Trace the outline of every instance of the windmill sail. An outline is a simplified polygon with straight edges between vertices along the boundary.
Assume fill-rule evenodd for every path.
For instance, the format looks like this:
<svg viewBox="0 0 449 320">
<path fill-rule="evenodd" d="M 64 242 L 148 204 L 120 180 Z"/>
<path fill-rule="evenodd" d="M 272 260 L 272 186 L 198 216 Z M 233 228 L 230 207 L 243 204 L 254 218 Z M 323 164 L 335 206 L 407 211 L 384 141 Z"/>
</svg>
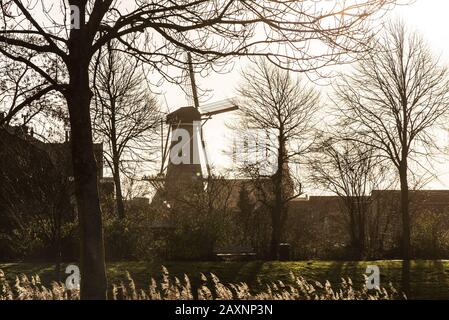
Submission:
<svg viewBox="0 0 449 320">
<path fill-rule="evenodd" d="M 189 51 L 187 54 L 187 59 L 189 71 L 190 84 L 191 86 L 190 90 L 193 101 L 194 107 L 199 111 L 200 109 L 198 92 L 198 88 L 197 88 L 195 76 L 191 54 Z M 205 140 L 204 141 L 203 125 L 201 125 L 198 131 L 193 133 L 197 135 L 201 144 L 201 152 L 204 158 L 204 162 L 206 169 L 206 173 L 208 177 L 211 175 L 210 167 L 207 156 Z"/>
<path fill-rule="evenodd" d="M 201 114 L 204 116 L 211 116 L 219 114 L 236 110 L 238 110 L 238 106 L 234 103 L 232 99 L 225 99 L 205 105 L 200 108 Z"/>
<path fill-rule="evenodd" d="M 191 54 L 189 51 L 187 54 L 188 65 L 189 69 L 189 74 L 191 87 L 191 91 L 193 100 L 194 106 L 196 109 L 199 109 L 199 99 L 198 94 L 195 77 L 193 66 L 193 64 Z"/>
</svg>

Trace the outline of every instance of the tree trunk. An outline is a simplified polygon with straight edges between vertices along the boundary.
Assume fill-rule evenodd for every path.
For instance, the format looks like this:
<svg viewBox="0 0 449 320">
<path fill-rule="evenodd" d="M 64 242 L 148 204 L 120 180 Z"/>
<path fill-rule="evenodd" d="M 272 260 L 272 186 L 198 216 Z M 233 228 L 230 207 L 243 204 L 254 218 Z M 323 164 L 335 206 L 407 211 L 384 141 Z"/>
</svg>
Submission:
<svg viewBox="0 0 449 320">
<path fill-rule="evenodd" d="M 113 160 L 113 172 L 115 187 L 116 192 L 116 196 L 117 214 L 119 219 L 124 219 L 125 217 L 125 211 L 122 192 L 121 185 L 120 172 L 120 168 L 118 156 L 113 155 Z"/>
<path fill-rule="evenodd" d="M 411 297 L 410 296 L 410 260 L 405 260 L 405 258 L 402 262 L 401 282 L 401 285 L 402 293 L 406 295 L 407 298 Z"/>
<path fill-rule="evenodd" d="M 354 209 L 352 205 L 352 199 L 348 199 L 348 207 L 347 209 L 349 213 L 350 242 L 351 250 L 352 251 L 357 248 L 358 248 L 358 241 L 357 226 L 355 214 Z"/>
<path fill-rule="evenodd" d="M 90 114 L 90 105 L 92 94 L 89 85 L 88 62 L 79 57 L 74 58 L 69 69 L 70 83 L 67 93 L 67 99 L 70 116 L 71 130 L 71 140 L 73 171 L 75 182 L 75 190 L 79 220 L 81 247 L 80 259 L 81 279 L 81 299 L 106 299 L 107 283 L 105 268 L 105 260 L 103 238 L 102 221 L 97 182 L 97 167 L 94 155 Z"/>
<path fill-rule="evenodd" d="M 58 282 L 61 282 L 61 274 L 62 252 L 62 242 L 61 244 L 62 238 L 61 232 L 62 216 L 62 212 L 61 212 L 58 207 L 57 210 L 55 222 L 56 226 L 55 246 L 54 244 L 55 252 L 55 268 L 56 278 Z"/>
<path fill-rule="evenodd" d="M 110 139 L 112 150 L 112 169 L 115 187 L 116 193 L 116 202 L 117 214 L 119 219 L 125 219 L 125 211 L 121 186 L 120 171 L 120 157 L 119 148 L 117 142 L 117 136 L 116 127 L 117 123 L 116 114 L 116 101 L 115 97 L 111 96 L 111 130 Z"/>
<path fill-rule="evenodd" d="M 280 213 L 275 211 L 277 210 L 273 208 L 272 217 L 272 230 L 271 234 L 270 251 L 270 259 L 272 260 L 276 260 L 278 259 L 278 255 L 280 240 Z"/>
<path fill-rule="evenodd" d="M 279 143 L 277 161 L 277 168 L 276 172 L 273 177 L 274 203 L 271 214 L 272 216 L 272 228 L 270 248 L 270 258 L 277 261 L 279 252 L 279 245 L 281 241 L 283 225 L 284 223 L 283 219 L 285 214 L 284 209 L 283 201 L 284 195 L 284 177 L 285 155 L 285 144 L 283 136 L 283 128 L 280 126 Z"/>
<path fill-rule="evenodd" d="M 400 178 L 400 185 L 401 189 L 400 196 L 400 204 L 402 219 L 402 254 L 404 260 L 409 260 L 411 256 L 410 224 L 409 205 L 409 193 L 407 171 L 407 163 L 402 164 L 399 170 Z"/>
<path fill-rule="evenodd" d="M 357 229 L 358 235 L 357 233 L 358 241 L 358 259 L 361 259 L 360 260 L 364 258 L 366 254 L 366 221 L 365 221 L 367 209 L 366 201 L 363 195 L 361 196 L 357 196 L 357 202 L 355 207 L 357 211 Z"/>
<path fill-rule="evenodd" d="M 365 216 L 365 212 L 362 208 L 363 211 L 359 212 L 358 223 L 358 257 L 359 259 L 363 259 L 365 255 L 365 236 L 366 238 L 365 231 L 365 221 L 364 214 Z"/>
</svg>

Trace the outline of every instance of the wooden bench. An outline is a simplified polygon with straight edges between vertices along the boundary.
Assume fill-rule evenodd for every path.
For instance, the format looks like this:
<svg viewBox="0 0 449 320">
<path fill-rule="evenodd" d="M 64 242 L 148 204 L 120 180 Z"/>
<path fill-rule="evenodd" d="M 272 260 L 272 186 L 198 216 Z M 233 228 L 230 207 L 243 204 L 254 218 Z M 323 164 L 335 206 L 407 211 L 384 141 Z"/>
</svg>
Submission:
<svg viewBox="0 0 449 320">
<path fill-rule="evenodd" d="M 226 247 L 218 248 L 214 250 L 215 257 L 219 260 L 226 261 L 244 261 L 253 260 L 255 259 L 257 255 L 253 248 L 251 247 L 240 246 L 242 247 L 233 246 L 235 247 Z"/>
</svg>

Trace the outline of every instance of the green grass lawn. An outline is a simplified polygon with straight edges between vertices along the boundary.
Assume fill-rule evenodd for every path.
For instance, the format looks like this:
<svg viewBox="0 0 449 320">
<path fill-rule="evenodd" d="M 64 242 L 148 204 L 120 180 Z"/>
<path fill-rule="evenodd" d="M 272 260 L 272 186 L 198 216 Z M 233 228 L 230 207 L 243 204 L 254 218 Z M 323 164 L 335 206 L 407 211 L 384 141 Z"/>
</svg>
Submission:
<svg viewBox="0 0 449 320">
<path fill-rule="evenodd" d="M 171 275 L 181 277 L 185 274 L 189 276 L 194 287 L 198 284 L 201 273 L 215 273 L 224 283 L 246 282 L 257 291 L 265 283 L 280 280 L 288 282 L 290 271 L 307 279 L 322 282 L 328 280 L 334 285 L 339 285 L 341 277 L 351 277 L 357 288 L 363 283 L 363 276 L 367 265 L 378 265 L 381 273 L 381 286 L 387 286 L 391 282 L 399 291 L 401 287 L 402 262 L 394 260 L 385 260 L 370 262 L 313 261 L 277 262 L 263 262 L 259 261 L 247 262 L 169 262 L 163 263 L 168 269 Z M 409 298 L 420 299 L 449 299 L 449 260 L 418 260 L 411 262 L 410 273 L 410 289 Z M 126 270 L 130 272 L 138 287 L 147 287 L 151 277 L 160 279 L 162 263 L 138 262 L 119 262 L 115 263 L 108 263 L 107 270 L 110 283 L 117 283 L 124 278 Z M 29 275 L 38 274 L 44 284 L 48 284 L 55 279 L 54 266 L 50 264 L 18 263 L 0 263 L 0 267 L 6 274 L 9 279 L 14 279 L 15 275 L 23 273 Z"/>
</svg>

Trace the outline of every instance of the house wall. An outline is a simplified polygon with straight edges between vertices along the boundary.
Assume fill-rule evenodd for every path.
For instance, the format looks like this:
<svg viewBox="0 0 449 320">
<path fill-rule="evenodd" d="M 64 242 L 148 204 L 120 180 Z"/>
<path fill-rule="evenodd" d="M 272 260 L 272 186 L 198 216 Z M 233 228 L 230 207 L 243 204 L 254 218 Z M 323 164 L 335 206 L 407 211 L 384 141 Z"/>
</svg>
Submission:
<svg viewBox="0 0 449 320">
<path fill-rule="evenodd" d="M 288 241 L 291 245 L 294 258 L 306 259 L 313 258 L 343 258 L 349 253 L 345 251 L 349 244 L 349 229 L 348 218 L 341 200 L 335 196 L 325 196 L 321 197 L 311 197 L 306 201 L 295 200 L 290 203 L 288 220 L 286 233 Z M 400 192 L 396 190 L 388 190 L 384 191 L 373 191 L 369 199 L 370 205 L 366 217 L 366 244 L 367 256 L 371 258 L 396 258 L 400 256 L 400 251 L 399 247 L 402 227 L 400 209 Z M 419 190 L 410 192 L 410 211 L 412 227 L 412 232 L 418 228 L 423 219 L 434 214 L 446 215 L 449 221 L 449 190 Z"/>
</svg>

